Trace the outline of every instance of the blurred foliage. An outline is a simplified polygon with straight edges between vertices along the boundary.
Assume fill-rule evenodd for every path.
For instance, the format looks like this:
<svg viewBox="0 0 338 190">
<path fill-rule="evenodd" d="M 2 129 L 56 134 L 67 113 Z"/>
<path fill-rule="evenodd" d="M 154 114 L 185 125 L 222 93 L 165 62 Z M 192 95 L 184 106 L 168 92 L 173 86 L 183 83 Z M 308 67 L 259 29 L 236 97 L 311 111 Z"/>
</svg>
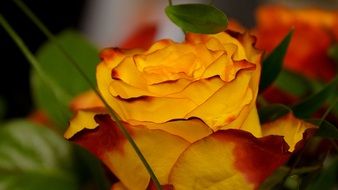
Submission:
<svg viewBox="0 0 338 190">
<path fill-rule="evenodd" d="M 70 62 L 68 58 L 59 50 L 53 42 L 48 41 L 39 49 L 36 56 L 43 69 L 55 82 L 60 87 L 68 94 L 68 99 L 61 99 L 62 102 L 55 98 L 51 89 L 52 87 L 45 84 L 37 74 L 36 70 L 32 70 L 31 77 L 31 83 L 34 100 L 38 108 L 43 110 L 53 121 L 64 129 L 66 126 L 71 114 L 68 107 L 66 107 L 73 98 L 80 93 L 90 89 L 90 87 Z M 72 57 L 76 61 L 77 61 L 90 79 L 94 85 L 95 83 L 95 77 L 96 65 L 99 61 L 98 56 L 98 50 L 76 31 L 68 30 L 57 36 L 57 40 Z"/>
<path fill-rule="evenodd" d="M 285 55 L 290 42 L 293 34 L 293 30 L 291 30 L 284 38 L 273 50 L 263 61 L 262 66 L 261 80 L 260 81 L 259 88 L 261 92 L 269 86 L 275 81 L 282 69 Z"/>
<path fill-rule="evenodd" d="M 0 127 L 0 189 L 5 190 L 41 190 L 45 189 L 56 190 L 73 190 L 78 189 L 79 185 L 74 172 L 71 147 L 64 139 L 47 128 L 22 120 L 18 120 L 7 123 Z"/>
<path fill-rule="evenodd" d="M 292 111 L 291 108 L 287 107 L 286 105 L 280 104 L 272 104 L 265 106 L 261 107 L 258 111 L 260 120 L 261 123 L 265 123 L 271 121 L 273 121 L 282 116 L 287 114 L 288 113 Z"/>
<path fill-rule="evenodd" d="M 338 77 L 334 78 L 329 84 L 325 85 L 320 91 L 299 102 L 291 108 L 296 116 L 300 118 L 307 118 L 309 117 L 316 111 L 331 97 L 336 95 L 338 84 Z M 335 106 L 336 102 L 334 102 Z M 338 100 L 333 100 L 336 101 Z"/>
</svg>

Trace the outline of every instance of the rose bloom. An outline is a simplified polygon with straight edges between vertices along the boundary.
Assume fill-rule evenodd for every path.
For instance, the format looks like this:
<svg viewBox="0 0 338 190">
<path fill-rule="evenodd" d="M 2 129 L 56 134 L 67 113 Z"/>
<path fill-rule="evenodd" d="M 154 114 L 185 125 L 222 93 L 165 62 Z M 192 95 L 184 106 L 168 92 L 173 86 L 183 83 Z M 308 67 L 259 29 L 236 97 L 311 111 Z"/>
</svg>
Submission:
<svg viewBox="0 0 338 190">
<path fill-rule="evenodd" d="M 337 43 L 338 37 L 338 11 L 334 10 L 330 11 L 313 8 L 293 9 L 281 6 L 272 5 L 268 6 L 262 6 L 257 10 L 256 17 L 257 23 L 256 34 L 258 38 L 257 47 L 268 51 L 269 53 L 281 41 L 291 28 L 294 28 L 294 33 L 285 58 L 284 64 L 285 68 L 302 74 L 308 77 L 321 80 L 328 81 L 335 76 L 337 69 L 333 60 L 328 57 L 327 52 L 328 48 L 334 43 Z"/>
<path fill-rule="evenodd" d="M 195 189 L 199 190 L 210 189 L 256 189 L 278 167 L 286 162 L 299 141 L 303 138 L 303 131 L 314 126 L 297 119 L 290 114 L 265 125 L 260 125 L 255 104 L 258 91 L 262 52 L 254 48 L 255 38 L 247 34 L 241 34 L 228 31 L 212 35 L 187 34 L 185 42 L 179 43 L 168 40 L 160 40 L 147 49 L 135 49 L 125 50 L 116 48 L 103 50 L 100 56 L 102 61 L 97 67 L 97 77 L 98 89 L 107 102 L 119 115 L 122 121 L 154 171 L 163 188 L 179 190 Z M 112 189 L 130 189 L 141 190 L 154 188 L 150 177 L 129 143 L 118 129 L 100 101 L 93 92 L 89 92 L 73 100 L 72 108 L 76 112 L 64 136 L 86 148 L 102 160 L 119 181 L 112 185 Z"/>
</svg>

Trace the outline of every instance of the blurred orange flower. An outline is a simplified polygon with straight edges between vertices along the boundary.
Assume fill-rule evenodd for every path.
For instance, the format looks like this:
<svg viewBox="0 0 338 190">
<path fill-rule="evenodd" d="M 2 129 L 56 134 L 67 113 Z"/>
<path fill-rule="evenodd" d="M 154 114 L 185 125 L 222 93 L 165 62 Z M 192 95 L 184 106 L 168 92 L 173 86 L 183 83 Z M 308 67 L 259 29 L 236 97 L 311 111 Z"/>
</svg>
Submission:
<svg viewBox="0 0 338 190">
<path fill-rule="evenodd" d="M 256 14 L 257 26 L 255 32 L 258 38 L 257 47 L 268 51 L 269 53 L 278 44 L 291 28 L 294 28 L 294 34 L 285 58 L 285 66 L 286 68 L 312 78 L 328 81 L 334 77 L 336 73 L 336 69 L 334 61 L 327 56 L 327 51 L 331 44 L 338 41 L 338 10 L 331 11 L 314 8 L 294 9 L 288 8 L 281 6 L 270 6 L 263 6 L 258 9 Z"/>
</svg>

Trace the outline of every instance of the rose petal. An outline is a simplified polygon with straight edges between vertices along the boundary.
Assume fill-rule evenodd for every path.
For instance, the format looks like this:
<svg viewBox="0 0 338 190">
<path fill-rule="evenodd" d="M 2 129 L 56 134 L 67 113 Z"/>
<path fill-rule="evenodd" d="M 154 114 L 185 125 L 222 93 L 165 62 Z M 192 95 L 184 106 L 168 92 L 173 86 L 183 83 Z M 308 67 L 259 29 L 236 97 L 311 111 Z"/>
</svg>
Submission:
<svg viewBox="0 0 338 190">
<path fill-rule="evenodd" d="M 247 34 L 243 35 L 238 33 L 230 32 L 212 35 L 188 34 L 186 42 L 182 43 L 175 43 L 169 40 L 163 40 L 156 43 L 147 51 L 133 54 L 128 50 L 124 58 L 118 57 L 120 63 L 113 68 L 106 60 L 98 66 L 97 73 L 98 87 L 103 96 L 114 110 L 127 122 L 134 121 L 158 123 L 162 123 L 177 119 L 188 119 L 192 117 L 198 117 L 215 131 L 231 123 L 243 123 L 247 115 L 254 106 L 258 91 L 258 85 L 260 74 L 260 65 L 261 53 L 252 46 L 256 40 Z M 182 59 L 188 59 L 189 64 L 181 63 Z M 154 76 L 155 83 L 146 80 Z M 241 117 L 241 121 L 236 122 L 236 117 Z M 232 125 L 235 129 L 241 127 Z M 180 58 L 180 62 L 174 61 Z M 225 102 L 219 104 L 215 102 Z M 156 117 L 153 116 L 156 111 Z"/>
<path fill-rule="evenodd" d="M 284 163 L 288 159 L 290 154 L 287 150 L 288 146 L 281 137 L 275 136 L 271 136 L 258 139 L 253 136 L 249 133 L 239 130 L 232 130 L 219 131 L 209 136 L 194 143 L 185 150 L 178 159 L 171 172 L 169 182 L 178 190 L 194 189 L 198 190 L 211 189 L 255 189 L 268 176 L 278 167 Z"/>
<path fill-rule="evenodd" d="M 69 139 L 75 135 L 77 133 L 85 129 L 95 129 L 97 126 L 96 121 L 95 123 L 94 117 L 96 114 L 105 113 L 105 112 L 104 108 L 92 108 L 90 109 L 85 109 L 77 111 L 73 117 L 70 121 L 69 126 L 65 133 L 64 132 L 64 137 L 67 139 Z"/>
<path fill-rule="evenodd" d="M 127 189 L 140 189 L 144 190 L 148 185 L 150 178 L 144 166 L 129 143 L 115 125 L 115 123 L 111 120 L 109 115 L 104 115 L 95 115 L 95 121 L 100 125 L 93 130 L 83 131 L 74 136 L 71 140 L 72 140 L 88 149 L 102 160 Z M 152 130 L 144 128 L 141 125 L 136 127 L 125 124 L 126 127 L 148 162 L 153 169 L 161 184 L 167 184 L 169 172 L 178 157 L 189 144 L 189 143 L 181 138 L 157 129 Z M 76 126 L 82 130 L 83 126 Z"/>
<path fill-rule="evenodd" d="M 315 126 L 309 123 L 303 121 L 296 118 L 290 113 L 274 121 L 264 124 L 263 123 L 262 130 L 263 136 L 272 135 L 278 135 L 283 136 L 285 140 L 288 144 L 290 146 L 289 151 L 294 151 L 296 144 L 303 139 L 303 134 L 306 130 L 310 128 L 314 128 Z"/>
<path fill-rule="evenodd" d="M 251 74 L 246 72 L 241 72 L 243 73 L 239 73 L 235 80 L 225 85 L 215 93 L 206 101 L 191 112 L 187 114 L 186 118 L 192 117 L 203 118 L 202 120 L 210 127 L 215 130 L 216 130 L 232 122 L 237 118 L 244 106 L 250 104 L 254 98 L 253 93 L 249 86 Z"/>
<path fill-rule="evenodd" d="M 116 183 L 114 183 L 111 188 L 111 190 L 129 190 L 122 184 L 124 183 L 118 182 Z"/>
<path fill-rule="evenodd" d="M 239 41 L 228 34 L 223 32 L 221 33 L 210 35 L 205 35 L 189 33 L 186 36 L 186 41 L 187 41 L 194 44 L 205 43 L 208 49 L 212 50 L 213 51 L 225 50 L 229 56 L 233 56 L 234 60 L 238 60 L 247 59 L 245 51 L 242 45 Z M 235 48 L 236 49 L 231 50 L 234 46 Z M 226 41 L 226 44 L 221 43 Z M 229 52 L 234 52 L 232 53 Z"/>
<path fill-rule="evenodd" d="M 207 125 L 200 120 L 198 119 L 190 119 L 188 120 L 179 120 L 171 121 L 164 123 L 160 124 L 147 122 L 131 122 L 134 126 L 134 123 L 143 125 L 150 129 L 160 129 L 169 133 L 172 134 L 176 135 L 190 142 L 191 143 L 196 141 L 209 135 L 213 132 Z"/>
<path fill-rule="evenodd" d="M 262 131 L 258 115 L 256 106 L 254 104 L 244 108 L 237 119 L 232 123 L 228 126 L 225 127 L 228 128 L 237 128 L 234 126 L 240 126 L 239 130 L 240 129 L 246 131 L 250 133 L 256 137 L 262 137 Z M 249 112 L 247 115 L 246 112 Z"/>
</svg>

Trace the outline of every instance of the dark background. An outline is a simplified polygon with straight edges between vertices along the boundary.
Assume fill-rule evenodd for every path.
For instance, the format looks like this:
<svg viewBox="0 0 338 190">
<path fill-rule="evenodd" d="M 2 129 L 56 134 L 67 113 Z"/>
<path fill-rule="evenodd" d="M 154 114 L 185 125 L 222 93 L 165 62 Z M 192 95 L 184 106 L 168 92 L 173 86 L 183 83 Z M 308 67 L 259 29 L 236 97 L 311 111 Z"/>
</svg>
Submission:
<svg viewBox="0 0 338 190">
<path fill-rule="evenodd" d="M 32 109 L 32 101 L 29 84 L 29 64 L 23 55 L 1 26 L 0 29 L 0 80 L 0 98 L 2 98 L 6 104 L 6 111 L 5 118 L 21 117 L 29 114 Z M 43 0 L 23 0 L 33 11 L 47 26 L 53 33 L 57 33 L 66 28 L 79 28 L 79 23 L 86 0 L 61 0 L 57 1 Z M 10 24 L 26 43 L 31 51 L 35 52 L 40 45 L 47 39 L 45 37 L 35 26 L 19 9 L 11 0 L 0 0 L 0 13 L 7 19 Z"/>
</svg>

